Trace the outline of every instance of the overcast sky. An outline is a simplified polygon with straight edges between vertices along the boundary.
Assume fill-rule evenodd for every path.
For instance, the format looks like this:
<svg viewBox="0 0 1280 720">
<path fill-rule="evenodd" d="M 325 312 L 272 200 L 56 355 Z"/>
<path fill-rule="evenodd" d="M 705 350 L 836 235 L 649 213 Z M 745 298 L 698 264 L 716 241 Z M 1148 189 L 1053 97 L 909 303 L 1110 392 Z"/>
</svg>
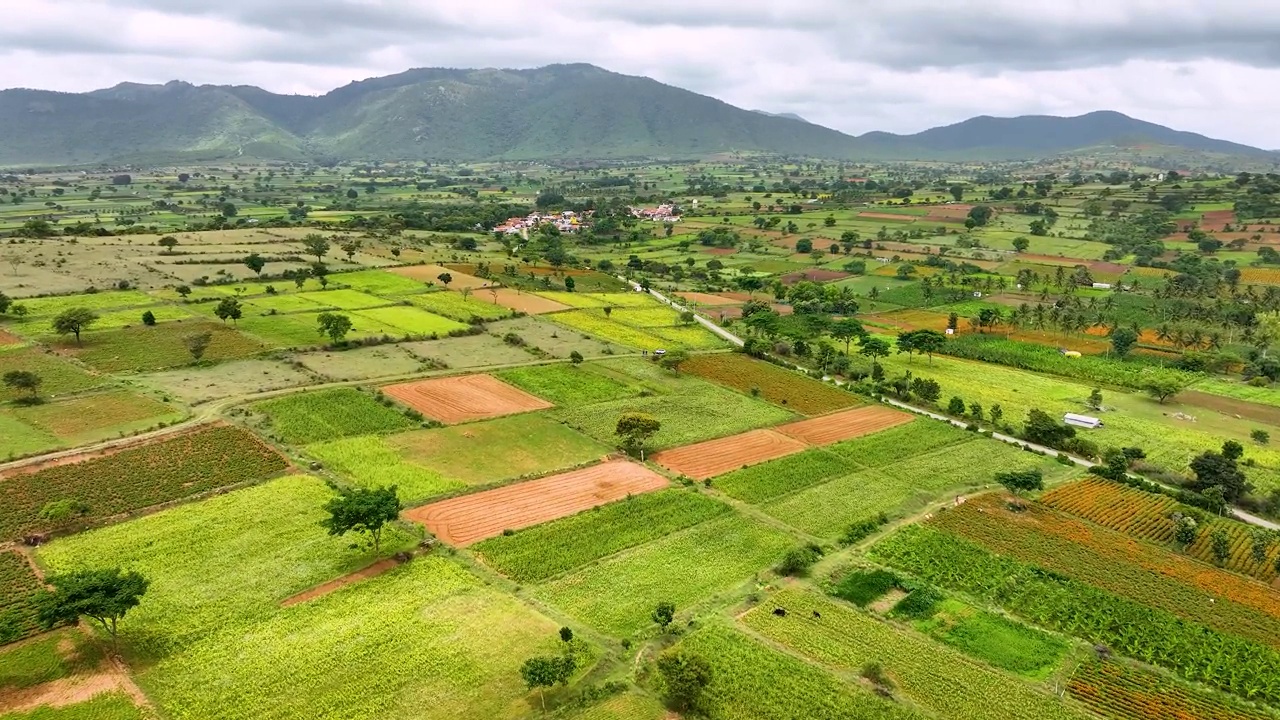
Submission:
<svg viewBox="0 0 1280 720">
<path fill-rule="evenodd" d="M 913 132 L 979 115 L 1076 114 L 1107 108 L 1181 129 L 1268 148 L 1280 148 L 1280 7 L 1276 0 L 813 0 L 333 0 L 21 0 L 0 21 L 0 86 L 83 91 L 127 81 L 253 84 L 278 92 L 319 94 L 349 82 L 417 67 L 533 67 L 556 62 L 587 62 L 627 74 L 644 75 L 749 108 L 793 113 L 855 135 L 871 130 Z"/>
</svg>

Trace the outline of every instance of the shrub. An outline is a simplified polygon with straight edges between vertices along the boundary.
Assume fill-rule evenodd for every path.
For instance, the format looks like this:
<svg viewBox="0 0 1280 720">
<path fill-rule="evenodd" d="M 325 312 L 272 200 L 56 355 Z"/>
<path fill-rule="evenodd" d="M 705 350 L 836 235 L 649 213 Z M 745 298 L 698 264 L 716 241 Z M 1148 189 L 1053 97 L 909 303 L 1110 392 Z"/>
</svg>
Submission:
<svg viewBox="0 0 1280 720">
<path fill-rule="evenodd" d="M 780 573 L 791 576 L 797 576 L 802 574 L 822 557 L 822 551 L 818 546 L 812 544 L 793 548 L 786 553 L 778 568 Z"/>
</svg>

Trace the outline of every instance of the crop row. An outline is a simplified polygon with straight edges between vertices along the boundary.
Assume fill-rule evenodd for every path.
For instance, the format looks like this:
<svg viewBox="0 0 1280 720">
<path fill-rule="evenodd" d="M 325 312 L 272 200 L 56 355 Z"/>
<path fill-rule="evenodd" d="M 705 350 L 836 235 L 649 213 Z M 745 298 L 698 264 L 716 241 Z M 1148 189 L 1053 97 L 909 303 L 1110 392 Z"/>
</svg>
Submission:
<svg viewBox="0 0 1280 720">
<path fill-rule="evenodd" d="M 26 560 L 16 552 L 0 551 L 0 644 L 16 641 L 35 633 L 38 628 L 34 599 L 41 586 Z"/>
<path fill-rule="evenodd" d="M 728 511 L 728 506 L 701 494 L 674 489 L 666 491 L 635 496 L 541 525 L 483 541 L 472 548 L 485 562 L 520 583 L 535 583 L 587 564 L 598 559 L 699 523 Z"/>
<path fill-rule="evenodd" d="M 495 373 L 497 377 L 528 392 L 543 398 L 560 407 L 574 407 L 629 397 L 639 392 L 640 388 L 625 384 L 603 374 L 592 370 L 592 366 L 581 367 L 558 363 L 514 368 Z"/>
<path fill-rule="evenodd" d="M 327 390 L 299 393 L 255 404 L 252 408 L 268 417 L 273 431 L 289 443 L 304 444 L 350 436 L 392 432 L 414 428 L 415 424 L 394 408 L 381 404 L 371 395 L 352 388 L 336 388 Z"/>
<path fill-rule="evenodd" d="M 884 671 L 896 681 L 898 691 L 919 705 L 944 717 L 968 720 L 1043 720 L 1086 717 L 1060 700 L 1011 677 L 975 662 L 958 651 L 911 633 L 904 632 L 869 615 L 833 601 L 813 592 L 787 589 L 747 613 L 740 622 L 764 636 L 838 671 L 857 672 L 869 663 L 880 663 Z M 786 609 L 785 615 L 774 614 L 774 607 Z"/>
<path fill-rule="evenodd" d="M 1042 345 L 977 334 L 969 334 L 950 339 L 943 350 L 947 355 L 1003 365 L 1020 369 L 1053 374 L 1085 381 L 1091 383 L 1141 389 L 1149 382 L 1156 379 L 1176 380 L 1186 385 L 1199 379 L 1199 375 L 1169 368 L 1159 368 L 1132 361 L 1127 362 L 1101 356 L 1067 357 L 1053 348 Z"/>
<path fill-rule="evenodd" d="M 1175 524 L 1170 515 L 1175 512 L 1192 512 L 1170 497 L 1155 494 L 1100 478 L 1091 478 L 1055 488 L 1040 498 L 1044 504 L 1136 538 L 1159 543 L 1169 543 L 1175 541 Z M 1253 536 L 1250 528 L 1229 519 L 1209 517 L 1200 526 L 1196 541 L 1184 550 L 1189 554 L 1206 562 L 1215 562 L 1212 546 L 1212 534 L 1220 529 L 1228 535 L 1230 548 L 1224 567 L 1268 582 L 1276 578 L 1276 557 L 1280 552 L 1273 543 L 1269 543 L 1260 562 L 1253 554 Z"/>
<path fill-rule="evenodd" d="M 2 481 L 6 491 L 0 494 L 0 537 L 14 537 L 23 533 L 55 527 L 62 521 L 42 518 L 40 512 L 52 503 L 63 503 L 62 514 L 85 520 L 96 520 L 174 500 L 228 485 L 267 478 L 287 469 L 286 460 L 247 431 L 233 426 L 217 425 L 80 462 L 50 466 L 33 472 L 16 474 Z"/>
<path fill-rule="evenodd" d="M 823 449 L 816 448 L 757 465 L 733 471 L 715 478 L 712 485 L 729 496 L 749 503 L 760 504 L 831 479 L 852 473 L 857 469 L 851 463 Z"/>
<path fill-rule="evenodd" d="M 1034 504 L 1017 513 L 1006 510 L 997 495 L 988 495 L 937 516 L 931 523 L 998 553 L 1054 571 L 1133 600 L 1228 633 L 1280 647 L 1280 595 L 1265 585 L 1219 569 Z"/>
<path fill-rule="evenodd" d="M 1107 646 L 1124 655 L 1173 670 L 1189 680 L 1199 681 L 1245 698 L 1275 705 L 1280 703 L 1280 653 L 1268 646 L 1223 633 L 1027 563 L 996 555 L 965 539 L 924 526 L 912 526 L 873 546 L 872 558 L 938 585 L 970 594 L 1014 612 L 1033 624 Z"/>
<path fill-rule="evenodd" d="M 947 423 L 917 420 L 909 423 L 851 440 L 838 443 L 826 449 L 864 467 L 877 467 L 893 463 L 946 447 L 956 446 L 976 439 L 974 434 L 965 432 Z"/>
<path fill-rule="evenodd" d="M 861 404 L 857 396 L 799 374 L 739 353 L 698 355 L 685 362 L 681 368 L 698 376 L 744 392 L 756 394 L 773 403 L 784 405 L 800 414 L 817 415 Z"/>
<path fill-rule="evenodd" d="M 1099 714 L 1118 720 L 1165 720 L 1169 718 L 1196 718 L 1200 720 L 1274 720 L 1273 714 L 1243 706 L 1230 700 L 1162 677 L 1155 673 L 1115 662 L 1085 664 L 1077 669 L 1068 684 L 1068 690 L 1072 696 Z"/>
</svg>

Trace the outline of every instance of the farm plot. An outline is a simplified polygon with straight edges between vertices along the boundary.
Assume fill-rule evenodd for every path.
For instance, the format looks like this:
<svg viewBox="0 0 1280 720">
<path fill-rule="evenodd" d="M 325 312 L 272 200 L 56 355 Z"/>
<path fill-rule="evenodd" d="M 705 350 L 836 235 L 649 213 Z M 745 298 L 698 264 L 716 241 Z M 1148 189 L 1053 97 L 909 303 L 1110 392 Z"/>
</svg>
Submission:
<svg viewBox="0 0 1280 720">
<path fill-rule="evenodd" d="M 121 433 L 127 434 L 147 429 L 160 423 L 176 421 L 185 415 L 182 410 L 139 394 L 120 390 L 88 394 L 37 405 L 14 408 L 11 413 L 18 419 L 55 437 L 67 445 L 72 446 L 88 443 Z"/>
<path fill-rule="evenodd" d="M 45 352 L 37 348 L 22 348 L 0 352 L 0 376 L 13 371 L 27 371 L 36 373 L 41 379 L 39 394 L 43 397 L 55 397 L 92 388 L 101 384 L 103 380 L 88 373 L 74 364 L 53 354 Z M 0 386 L 0 401 L 14 399 L 24 394 L 6 386 Z"/>
<path fill-rule="evenodd" d="M 898 619 L 917 618 L 910 623 L 917 629 L 979 660 L 1036 681 L 1046 680 L 1057 669 L 1069 646 L 1061 638 L 986 610 L 981 610 L 954 599 L 943 599 L 938 595 L 931 596 L 925 591 L 923 600 L 918 596 L 901 600 L 889 614 Z"/>
<path fill-rule="evenodd" d="M 387 295 L 396 295 L 422 292 L 426 289 L 422 283 L 393 270 L 367 270 L 329 275 L 330 282 L 342 284 L 360 291 L 367 293 Z"/>
<path fill-rule="evenodd" d="M 616 293 L 587 293 L 544 291 L 537 294 L 566 306 L 578 309 L 611 307 L 620 308 L 645 308 L 664 309 L 654 298 L 647 293 L 628 292 Z"/>
<path fill-rule="evenodd" d="M 26 559 L 15 551 L 0 551 L 0 646 L 36 633 L 40 629 L 35 599 L 42 586 L 30 567 Z M 6 685 L 0 680 L 0 689 Z"/>
<path fill-rule="evenodd" d="M 406 266 L 390 268 L 386 272 L 396 275 L 414 282 L 417 289 L 423 289 L 422 284 L 433 284 L 446 285 L 438 278 L 442 274 L 448 274 L 451 278 L 447 286 L 457 288 L 481 288 L 487 285 L 488 281 L 462 272 L 439 265 L 424 265 Z"/>
<path fill-rule="evenodd" d="M 496 373 L 497 377 L 519 388 L 545 399 L 559 407 L 575 407 L 636 396 L 642 389 L 630 384 L 625 384 L 599 370 L 593 365 L 579 366 L 558 363 L 511 369 Z"/>
<path fill-rule="evenodd" d="M 855 684 L 846 682 L 816 665 L 759 642 L 736 630 L 720 625 L 699 628 L 680 642 L 679 648 L 703 656 L 712 666 L 711 682 L 704 692 L 705 702 L 717 718 L 752 718 L 758 720 L 792 720 L 824 718 L 839 718 L 843 720 L 923 720 L 926 716 L 912 711 L 899 704 L 881 698 Z"/>
<path fill-rule="evenodd" d="M 316 305 L 324 307 L 331 307 L 349 311 L 391 305 L 393 301 L 352 289 L 334 289 L 308 292 L 298 294 L 293 297 L 314 303 Z"/>
<path fill-rule="evenodd" d="M 713 481 L 714 487 L 730 496 L 748 503 L 759 504 L 807 487 L 853 472 L 855 468 L 852 464 L 822 449 L 810 449 L 800 453 L 721 475 Z"/>
<path fill-rule="evenodd" d="M 1150 671 L 1116 662 L 1093 662 L 1081 665 L 1070 678 L 1067 688 L 1072 697 L 1100 715 L 1117 720 L 1165 720 L 1169 718 L 1196 718 L 1200 720 L 1273 720 L 1273 714 L 1232 701 L 1226 696 L 1212 694 L 1194 686 L 1176 682 Z"/>
<path fill-rule="evenodd" d="M 500 321 L 487 325 L 488 332 L 496 339 L 515 342 L 521 347 L 537 350 L 539 355 L 543 353 L 557 359 L 568 359 L 573 351 L 577 351 L 587 359 L 601 357 L 613 352 L 611 347 L 597 339 L 579 332 L 566 332 L 563 327 L 542 319 L 531 317 L 524 317 Z"/>
<path fill-rule="evenodd" d="M 666 717 L 668 712 L 661 702 L 655 698 L 630 692 L 609 698 L 597 704 L 567 716 L 567 720 L 661 720 Z"/>
<path fill-rule="evenodd" d="M 448 424 L 453 424 L 550 408 L 550 403 L 504 383 L 490 375 L 478 374 L 425 380 L 386 386 L 381 389 L 387 395 L 432 418 Z"/>
<path fill-rule="evenodd" d="M 930 523 L 1000 554 L 1040 566 L 1154 608 L 1158 608 L 1219 631 L 1280 648 L 1280 595 L 1264 584 L 1229 573 L 1038 506 L 1016 513 L 1010 512 L 996 496 L 980 497 L 937 517 Z"/>
<path fill-rule="evenodd" d="M 552 320 L 569 328 L 593 335 L 605 341 L 636 349 L 653 349 L 664 348 L 667 343 L 661 338 L 649 332 L 624 325 L 607 317 L 599 310 L 572 310 L 552 315 Z"/>
<path fill-rule="evenodd" d="M 615 434 L 616 423 L 622 414 L 632 412 L 649 413 L 661 421 L 661 429 L 653 437 L 649 445 L 652 450 L 673 447 L 771 425 L 793 418 L 791 414 L 782 409 L 705 382 L 685 378 L 672 385 L 669 394 L 598 403 L 580 408 L 559 409 L 551 413 L 554 417 L 602 442 L 613 444 L 617 441 Z"/>
<path fill-rule="evenodd" d="M 1086 519 L 1091 522 L 1138 539 L 1164 544 L 1174 542 L 1175 525 L 1170 516 L 1173 512 L 1191 513 L 1191 509 L 1181 505 L 1172 498 L 1151 493 L 1095 477 L 1055 488 L 1041 497 L 1043 505 Z M 1254 553 L 1255 530 L 1238 522 L 1223 518 L 1209 517 L 1202 522 L 1196 541 L 1182 551 L 1207 563 L 1217 562 L 1212 550 L 1212 534 L 1220 529 L 1229 536 L 1229 553 L 1223 567 L 1270 583 L 1277 577 L 1276 558 L 1280 553 L 1272 544 L 1267 544 L 1259 559 Z"/>
<path fill-rule="evenodd" d="M 420 358 L 412 354 L 403 345 L 395 344 L 331 351 L 317 351 L 295 355 L 294 359 L 312 372 L 327 380 L 365 380 L 381 377 L 401 376 L 426 372 L 432 368 Z"/>
<path fill-rule="evenodd" d="M 570 309 L 569 306 L 540 296 L 508 288 L 500 288 L 495 291 L 485 291 L 486 297 L 494 299 L 494 303 L 515 311 L 535 315 L 558 312 Z"/>
<path fill-rule="evenodd" d="M 757 394 L 764 399 L 804 415 L 818 415 L 862 404 L 856 395 L 740 353 L 719 354 L 694 356 L 681 365 L 681 370 L 745 393 Z"/>
<path fill-rule="evenodd" d="M 184 338 L 207 332 L 211 334 L 211 341 L 203 356 L 205 361 L 238 359 L 255 355 L 266 349 L 263 344 L 222 323 L 202 321 L 180 321 L 151 326 L 138 326 L 125 329 L 89 333 L 85 335 L 83 345 L 76 345 L 73 341 L 60 343 L 59 348 L 100 372 L 120 372 L 158 370 L 190 364 L 193 360 Z"/>
<path fill-rule="evenodd" d="M 523 528 L 565 516 L 633 494 L 653 491 L 667 486 L 668 480 L 639 465 L 622 459 L 543 478 L 451 499 L 413 509 L 405 513 L 404 517 L 421 523 L 442 540 L 454 545 L 465 546 L 500 534 L 505 530 Z"/>
<path fill-rule="evenodd" d="M 858 438 L 830 445 L 827 450 L 860 466 L 871 468 L 887 465 L 946 447 L 956 446 L 976 439 L 974 434 L 966 432 L 947 423 L 917 419 L 912 422 Z"/>
<path fill-rule="evenodd" d="M 101 313 L 135 307 L 139 308 L 156 304 L 155 300 L 143 292 L 134 290 L 125 290 L 39 298 L 28 298 L 21 301 L 26 308 L 28 321 L 50 319 L 67 309 L 82 308 Z"/>
<path fill-rule="evenodd" d="M 441 291 L 419 294 L 409 298 L 413 304 L 430 312 L 462 322 L 499 320 L 510 316 L 512 311 L 501 305 L 482 301 L 472 297 L 465 297 L 459 293 Z"/>
<path fill-rule="evenodd" d="M 536 361 L 535 357 L 520 346 L 510 344 L 493 335 L 480 334 L 406 343 L 399 346 L 412 355 L 437 366 L 453 369 L 463 369 L 528 363 Z"/>
<path fill-rule="evenodd" d="M 189 404 L 199 404 L 215 399 L 300 386 L 315 382 L 315 376 L 283 362 L 264 359 L 249 359 L 223 363 L 210 367 L 200 366 L 148 373 L 137 378 L 139 382 L 161 391 L 166 395 Z"/>
<path fill-rule="evenodd" d="M 88 508 L 79 519 L 92 522 L 232 484 L 264 479 L 287 469 L 286 461 L 251 434 L 233 426 L 215 425 L 154 442 L 124 449 L 108 455 L 0 475 L 0 537 L 10 538 L 34 530 L 50 529 L 56 523 L 40 518 L 40 510 L 53 501 L 81 503 Z"/>
<path fill-rule="evenodd" d="M 777 432 L 810 445 L 825 445 L 870 434 L 912 421 L 914 416 L 904 412 L 880 406 L 867 406 L 853 409 L 779 426 Z"/>
<path fill-rule="evenodd" d="M 303 444 L 349 436 L 393 432 L 412 428 L 415 424 L 396 409 L 381 404 L 371 395 L 353 388 L 337 388 L 325 390 L 299 393 L 254 404 L 250 408 L 265 415 L 272 430 L 289 443 Z"/>
<path fill-rule="evenodd" d="M 383 436 L 365 435 L 312 444 L 306 447 L 306 454 L 323 462 L 327 468 L 342 475 L 353 484 L 370 488 L 385 485 L 395 485 L 402 502 L 409 503 L 421 501 L 465 488 L 465 483 L 445 478 L 435 471 L 408 461 Z"/>
<path fill-rule="evenodd" d="M 59 440 L 35 428 L 23 423 L 11 415 L 7 408 L 0 408 L 0 436 L 3 440 L 0 444 L 0 457 L 11 459 L 29 455 L 55 448 L 59 445 Z"/>
<path fill-rule="evenodd" d="M 659 452 L 652 457 L 653 461 L 677 473 L 700 480 L 720 475 L 735 469 L 743 468 L 803 451 L 807 448 L 807 444 L 768 429 L 760 429 Z"/>
<path fill-rule="evenodd" d="M 790 536 L 759 521 L 732 514 L 707 521 L 590 565 L 538 587 L 534 592 L 537 596 L 602 632 L 617 636 L 626 636 L 649 626 L 652 609 L 661 601 L 672 601 L 678 609 L 685 609 L 720 592 L 730 590 L 778 561 L 795 542 Z"/>
<path fill-rule="evenodd" d="M 842 672 L 859 672 L 866 663 L 878 662 L 896 682 L 898 691 L 920 706 L 942 717 L 960 720 L 990 720 L 1072 718 L 1084 719 L 1090 716 L 1050 694 L 973 661 L 957 651 L 897 629 L 870 616 L 809 591 L 789 589 L 776 594 L 769 603 L 759 605 L 741 618 L 743 625 L 811 659 Z M 773 607 L 786 608 L 785 617 L 773 614 Z"/>
<path fill-rule="evenodd" d="M 670 534 L 728 512 L 728 506 L 704 495 L 680 489 L 671 489 L 633 496 L 570 516 L 515 532 L 489 538 L 470 547 L 486 563 L 519 583 L 536 583 L 588 564 L 601 558 Z"/>
<path fill-rule="evenodd" d="M 463 331 L 469 328 L 466 324 L 422 310 L 416 307 L 394 306 L 352 312 L 353 320 L 359 324 L 362 318 L 395 328 L 406 334 L 424 336 L 445 336 L 452 332 Z"/>
</svg>

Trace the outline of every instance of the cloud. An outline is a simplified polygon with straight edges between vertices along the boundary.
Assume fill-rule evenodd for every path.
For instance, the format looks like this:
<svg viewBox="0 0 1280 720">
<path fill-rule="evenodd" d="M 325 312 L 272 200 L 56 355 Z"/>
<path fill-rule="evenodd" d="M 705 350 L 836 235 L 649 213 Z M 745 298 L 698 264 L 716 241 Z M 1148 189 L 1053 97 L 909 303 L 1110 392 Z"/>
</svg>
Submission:
<svg viewBox="0 0 1280 720">
<path fill-rule="evenodd" d="M 989 0 L 979 5 L 943 0 L 900 0 L 890 3 L 813 0 L 795 4 L 767 0 L 655 0 L 628 4 L 611 0 L 220 0 L 28 0 L 0 26 L 0 85 L 82 91 L 126 81 L 255 84 L 274 91 L 317 94 L 352 81 L 418 67 L 532 67 L 555 62 L 589 62 L 623 73 L 647 76 L 742 106 L 796 114 L 854 134 L 876 129 L 910 132 L 980 114 L 1075 114 L 1109 108 L 1172 126 L 1268 147 L 1280 146 L 1270 118 L 1280 111 L 1280 102 L 1265 91 L 1280 80 L 1280 8 L 1271 0 L 1061 0 L 1053 3 Z"/>
</svg>

